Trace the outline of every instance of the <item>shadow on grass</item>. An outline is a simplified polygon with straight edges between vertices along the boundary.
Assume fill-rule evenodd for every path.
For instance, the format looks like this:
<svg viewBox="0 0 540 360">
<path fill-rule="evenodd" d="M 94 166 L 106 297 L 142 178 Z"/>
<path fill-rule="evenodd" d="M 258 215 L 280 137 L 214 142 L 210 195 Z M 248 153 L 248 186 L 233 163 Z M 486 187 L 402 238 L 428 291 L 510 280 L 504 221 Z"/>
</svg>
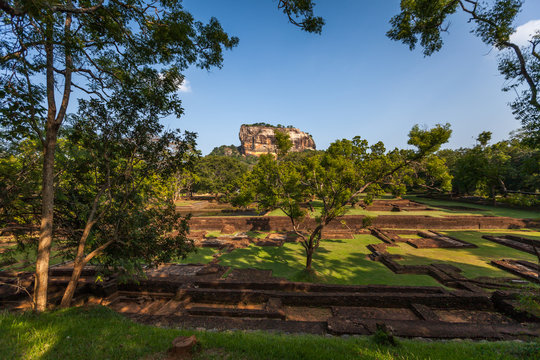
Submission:
<svg viewBox="0 0 540 360">
<path fill-rule="evenodd" d="M 306 276 L 305 271 L 305 253 L 303 247 L 298 243 L 286 243 L 281 247 L 260 247 L 252 245 L 246 248 L 235 250 L 220 257 L 220 265 L 238 268 L 253 268 L 271 270 L 276 277 L 283 277 L 292 281 L 303 281 L 327 283 L 359 285 L 377 284 L 394 285 L 438 286 L 439 284 L 431 277 L 424 275 L 395 274 L 381 263 L 370 260 L 367 256 L 370 252 L 366 247 L 369 243 L 379 243 L 379 240 L 369 235 L 353 239 L 338 239 L 322 240 L 321 245 L 316 251 L 313 260 L 312 267 L 317 276 Z"/>
<path fill-rule="evenodd" d="M 537 259 L 534 255 L 483 239 L 481 235 L 499 235 L 505 232 L 479 231 L 446 231 L 445 233 L 452 236 L 477 246 L 477 248 L 449 249 L 436 248 L 426 249 L 416 249 L 404 243 L 400 243 L 397 247 L 391 247 L 387 248 L 389 253 L 403 256 L 403 260 L 397 260 L 399 264 L 410 265 L 428 265 L 434 263 L 450 264 L 462 270 L 462 275 L 471 279 L 478 277 L 504 277 L 517 278 L 517 277 L 492 265 L 491 261 L 506 258 L 531 261 L 536 263 Z M 505 233 L 516 233 L 509 230 Z M 537 236 L 529 236 L 533 238 Z"/>
</svg>

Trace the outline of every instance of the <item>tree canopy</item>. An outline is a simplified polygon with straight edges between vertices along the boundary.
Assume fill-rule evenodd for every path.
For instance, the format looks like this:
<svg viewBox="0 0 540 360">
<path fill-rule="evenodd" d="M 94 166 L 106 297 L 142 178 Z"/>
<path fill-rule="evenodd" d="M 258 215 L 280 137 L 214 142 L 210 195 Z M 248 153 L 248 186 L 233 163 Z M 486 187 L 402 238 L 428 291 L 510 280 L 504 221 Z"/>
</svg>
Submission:
<svg viewBox="0 0 540 360">
<path fill-rule="evenodd" d="M 205 69 L 222 66 L 223 51 L 238 45 L 238 38 L 227 35 L 217 19 L 212 18 L 206 23 L 198 21 L 185 9 L 180 1 L 110 0 L 90 0 L 38 1 L 0 0 L 0 126 L 2 133 L 0 140 L 21 139 L 32 135 L 42 146 L 41 220 L 34 297 L 36 309 L 42 311 L 46 308 L 49 259 L 53 237 L 55 162 L 55 155 L 59 133 L 66 117 L 72 93 L 74 89 L 93 99 L 109 101 L 118 86 L 131 90 L 131 95 L 160 109 L 160 115 L 182 115 L 181 103 L 176 91 L 183 81 L 182 71 L 192 65 Z M 325 21 L 314 15 L 312 1 L 294 0 L 280 0 L 277 5 L 293 24 L 308 32 L 320 32 Z M 154 96 L 156 88 L 161 90 L 160 96 Z"/>
<path fill-rule="evenodd" d="M 419 44 L 423 49 L 424 55 L 428 56 L 440 50 L 444 44 L 442 34 L 448 32 L 450 25 L 449 19 L 454 13 L 461 12 L 468 16 L 473 25 L 472 32 L 481 39 L 484 43 L 501 51 L 498 68 L 506 81 L 503 91 L 509 91 L 516 92 L 516 99 L 510 104 L 515 116 L 529 132 L 528 138 L 533 144 L 540 145 L 540 102 L 538 95 L 540 88 L 540 31 L 533 35 L 526 46 L 520 46 L 511 40 L 511 36 L 515 31 L 515 20 L 523 5 L 523 0 L 492 0 L 488 1 L 466 0 L 402 0 L 400 13 L 390 20 L 391 28 L 386 34 L 390 39 L 403 42 L 412 50 Z"/>
<path fill-rule="evenodd" d="M 298 161 L 288 161 L 284 154 L 288 148 L 286 134 L 280 143 L 282 146 L 276 159 L 271 155 L 262 155 L 253 170 L 245 176 L 234 203 L 244 205 L 256 202 L 261 210 L 280 209 L 291 220 L 291 228 L 300 238 L 306 254 L 306 269 L 310 270 L 314 252 L 320 245 L 322 230 L 332 221 L 344 215 L 350 205 L 360 201 L 360 194 L 368 194 L 361 200 L 369 202 L 373 197 L 387 190 L 399 195 L 406 191 L 405 183 L 411 182 L 412 164 L 418 164 L 427 156 L 437 151 L 443 143 L 447 142 L 451 133 L 450 126 L 446 125 L 436 125 L 433 129 L 424 130 L 415 125 L 409 134 L 409 144 L 415 146 L 417 150 L 386 150 L 381 141 L 370 146 L 366 140 L 356 137 L 351 140 L 344 139 L 333 142 L 326 151 L 309 153 Z M 323 204 L 320 213 L 315 214 L 315 227 L 311 229 L 301 228 L 302 221 L 308 214 L 303 204 L 315 198 Z"/>
</svg>

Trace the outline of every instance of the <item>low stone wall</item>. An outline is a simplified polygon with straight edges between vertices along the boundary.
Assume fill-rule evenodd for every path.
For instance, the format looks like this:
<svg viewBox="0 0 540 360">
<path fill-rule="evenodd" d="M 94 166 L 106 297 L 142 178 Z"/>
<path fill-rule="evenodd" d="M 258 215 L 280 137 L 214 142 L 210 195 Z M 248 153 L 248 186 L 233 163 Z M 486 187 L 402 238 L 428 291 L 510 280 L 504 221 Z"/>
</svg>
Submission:
<svg viewBox="0 0 540 360">
<path fill-rule="evenodd" d="M 373 219 L 372 225 L 378 228 L 393 229 L 496 229 L 519 228 L 534 226 L 530 221 L 504 217 L 466 216 L 438 217 L 406 215 L 381 215 Z M 224 229 L 229 233 L 240 231 L 291 231 L 291 221 L 285 216 L 265 216 L 263 217 L 195 217 L 191 219 L 190 224 L 192 230 L 222 231 Z M 325 230 L 349 230 L 358 231 L 362 229 L 364 216 L 345 216 L 331 222 Z M 314 219 L 305 219 L 300 228 L 314 228 L 315 223 Z"/>
</svg>

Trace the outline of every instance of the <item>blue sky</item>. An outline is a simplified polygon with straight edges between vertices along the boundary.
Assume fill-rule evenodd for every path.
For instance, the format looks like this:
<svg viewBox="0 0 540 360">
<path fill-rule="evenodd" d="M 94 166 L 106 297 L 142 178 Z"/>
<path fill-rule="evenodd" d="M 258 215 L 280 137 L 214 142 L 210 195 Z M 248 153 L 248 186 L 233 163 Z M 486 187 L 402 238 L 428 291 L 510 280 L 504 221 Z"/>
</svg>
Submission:
<svg viewBox="0 0 540 360">
<path fill-rule="evenodd" d="M 305 33 L 288 23 L 286 17 L 277 10 L 277 0 L 184 0 L 184 6 L 199 20 L 206 21 L 212 16 L 217 17 L 227 32 L 240 38 L 239 47 L 225 53 L 223 68 L 206 71 L 194 68 L 186 71 L 187 91 L 182 93 L 185 115 L 180 119 L 166 119 L 167 126 L 197 132 L 199 147 L 205 155 L 218 145 L 239 145 L 238 131 L 241 124 L 260 122 L 295 126 L 312 134 L 319 149 L 324 149 L 334 140 L 358 135 L 372 143 L 381 140 L 390 148 L 406 146 L 408 130 L 415 124 L 431 126 L 437 123 L 452 123 L 453 135 L 447 147 L 454 148 L 473 145 L 477 134 L 483 131 L 493 131 L 493 141 L 501 140 L 521 125 L 514 118 L 507 104 L 513 95 L 501 92 L 504 80 L 497 72 L 496 51 L 485 45 L 472 34 L 466 16 L 454 15 L 442 50 L 430 57 L 424 57 L 420 48 L 412 52 L 403 44 L 389 40 L 385 35 L 389 19 L 399 12 L 399 0 L 368 1 L 364 0 L 317 0 L 316 13 L 325 18 L 326 25 L 321 36 Z M 527 0 L 517 22 L 517 26 L 540 18 L 540 1 Z"/>
</svg>

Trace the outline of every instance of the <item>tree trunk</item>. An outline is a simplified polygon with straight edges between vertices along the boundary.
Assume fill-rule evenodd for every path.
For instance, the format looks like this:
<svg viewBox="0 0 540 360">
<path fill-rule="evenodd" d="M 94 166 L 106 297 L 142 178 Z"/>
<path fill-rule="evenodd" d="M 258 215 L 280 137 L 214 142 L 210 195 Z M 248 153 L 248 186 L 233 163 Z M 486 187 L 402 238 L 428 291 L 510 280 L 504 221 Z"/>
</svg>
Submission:
<svg viewBox="0 0 540 360">
<path fill-rule="evenodd" d="M 86 264 L 84 261 L 76 261 L 73 270 L 71 278 L 65 291 L 61 301 L 60 308 L 66 308 L 70 306 L 81 274 L 83 269 Z"/>
<path fill-rule="evenodd" d="M 46 26 L 45 42 L 46 62 L 46 83 L 48 111 L 47 116 L 45 142 L 43 146 L 42 200 L 42 215 L 36 264 L 36 269 L 34 289 L 34 306 L 36 311 L 45 311 L 47 304 L 47 295 L 49 263 L 53 232 L 54 181 L 54 162 L 56 145 L 59 125 L 56 121 L 56 113 L 54 67 L 53 23 L 50 19 Z"/>
<path fill-rule="evenodd" d="M 46 142 L 44 148 L 44 156 L 42 186 L 42 215 L 38 248 L 36 263 L 36 268 L 34 294 L 34 300 L 35 310 L 40 311 L 45 311 L 47 303 L 47 295 L 48 275 L 50 254 L 53 235 L 53 217 L 54 195 L 54 160 L 58 127 L 48 122 L 47 125 Z"/>
<path fill-rule="evenodd" d="M 51 247 L 53 238 L 54 181 L 54 171 L 55 153 L 58 133 L 68 107 L 71 90 L 72 58 L 67 47 L 65 51 L 65 59 L 64 90 L 61 105 L 57 114 L 55 95 L 54 58 L 54 25 L 53 14 L 49 13 L 50 18 L 47 22 L 45 32 L 46 74 L 46 90 L 48 113 L 47 111 L 46 133 L 43 153 L 42 204 L 42 215 L 36 265 L 34 296 L 35 311 L 46 311 L 47 302 L 48 274 Z M 65 22 L 65 35 L 69 35 L 72 18 L 71 14 L 67 14 Z"/>
<path fill-rule="evenodd" d="M 314 250 L 315 249 L 310 249 L 306 250 L 306 270 L 311 270 L 312 258 L 313 258 Z"/>
</svg>

